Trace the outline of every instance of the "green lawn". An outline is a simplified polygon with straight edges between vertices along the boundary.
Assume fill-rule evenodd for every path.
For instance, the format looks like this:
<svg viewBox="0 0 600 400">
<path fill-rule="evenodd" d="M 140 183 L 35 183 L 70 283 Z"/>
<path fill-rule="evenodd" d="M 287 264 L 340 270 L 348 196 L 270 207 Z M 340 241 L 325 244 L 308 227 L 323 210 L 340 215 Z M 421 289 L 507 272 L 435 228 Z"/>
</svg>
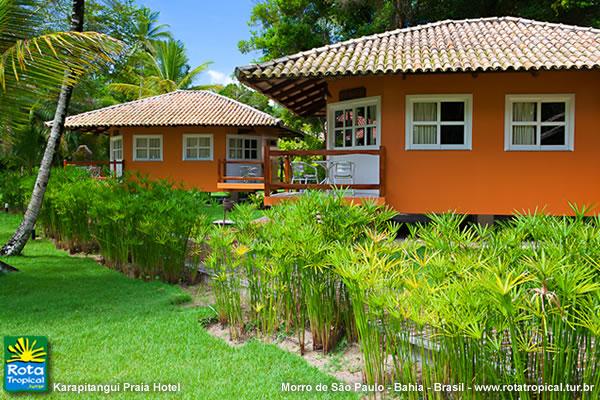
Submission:
<svg viewBox="0 0 600 400">
<path fill-rule="evenodd" d="M 0 335 L 47 335 L 51 344 L 51 383 L 115 383 L 119 382 L 154 383 L 181 383 L 182 392 L 176 395 L 154 394 L 112 394 L 110 398 L 159 398 L 164 397 L 192 399 L 339 398 L 337 393 L 281 393 L 281 383 L 286 382 L 313 384 L 335 382 L 332 378 L 306 363 L 301 357 L 282 351 L 274 346 L 255 341 L 234 349 L 224 342 L 207 334 L 197 321 L 201 310 L 176 305 L 188 296 L 177 287 L 155 282 L 148 283 L 127 278 L 88 259 L 68 256 L 66 252 L 56 250 L 49 241 L 37 241 L 28 245 L 23 256 L 4 259 L 22 271 L 0 277 Z M 0 241 L 4 242 L 18 223 L 18 217 L 1 214 L 0 219 Z M 53 393 L 48 398 L 73 398 L 75 395 Z M 79 398 L 98 398 L 104 396 L 85 394 Z M 0 399 L 7 395 L 0 388 Z"/>
</svg>

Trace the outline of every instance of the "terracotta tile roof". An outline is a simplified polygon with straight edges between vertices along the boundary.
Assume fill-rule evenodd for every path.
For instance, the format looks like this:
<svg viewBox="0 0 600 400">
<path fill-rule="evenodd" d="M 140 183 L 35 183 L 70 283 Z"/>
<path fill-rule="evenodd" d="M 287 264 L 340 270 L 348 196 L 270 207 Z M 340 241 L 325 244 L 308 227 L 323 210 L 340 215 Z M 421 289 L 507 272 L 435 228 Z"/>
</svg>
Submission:
<svg viewBox="0 0 600 400">
<path fill-rule="evenodd" d="M 313 49 L 260 64 L 240 67 L 235 71 L 241 81 L 279 78 L 303 78 L 348 75 L 390 73 L 454 72 L 559 69 L 585 69 L 600 68 L 600 29 L 589 28 L 542 22 L 512 17 L 495 17 L 455 21 L 449 20 L 376 34 Z"/>
<path fill-rule="evenodd" d="M 279 119 L 245 104 L 221 95 L 208 91 L 182 90 L 104 108 L 71 116 L 66 119 L 65 127 L 71 129 L 136 126 L 238 126 L 242 127 L 263 126 L 283 127 L 283 123 Z"/>
</svg>

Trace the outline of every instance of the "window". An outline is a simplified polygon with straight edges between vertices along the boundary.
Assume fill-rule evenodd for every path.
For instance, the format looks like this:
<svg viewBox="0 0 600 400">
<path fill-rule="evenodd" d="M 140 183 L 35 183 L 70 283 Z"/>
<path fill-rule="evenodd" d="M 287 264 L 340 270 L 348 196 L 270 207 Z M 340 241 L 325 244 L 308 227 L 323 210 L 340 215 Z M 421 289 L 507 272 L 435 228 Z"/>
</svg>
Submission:
<svg viewBox="0 0 600 400">
<path fill-rule="evenodd" d="M 260 159 L 259 146 L 259 139 L 254 137 L 236 136 L 228 136 L 228 158 L 231 160 L 256 160 Z"/>
<path fill-rule="evenodd" d="M 406 97 L 406 150 L 419 149 L 454 149 L 467 150 L 471 149 L 471 111 L 472 95 L 418 95 Z"/>
<path fill-rule="evenodd" d="M 209 134 L 187 134 L 183 136 L 183 160 L 213 160 L 213 135 Z"/>
<path fill-rule="evenodd" d="M 134 152 L 133 157 L 135 161 L 162 161 L 163 154 L 162 147 L 162 135 L 134 135 Z"/>
<path fill-rule="evenodd" d="M 328 116 L 330 124 L 329 132 L 332 132 L 330 139 L 330 145 L 335 148 L 355 148 L 374 147 L 378 145 L 379 125 L 379 105 L 380 101 L 379 97 L 372 97 L 335 103 L 329 105 L 329 109 Z"/>
<path fill-rule="evenodd" d="M 573 150 L 574 114 L 574 95 L 510 95 L 506 98 L 505 125 L 505 150 L 531 150 L 535 151 L 558 150 Z"/>
<path fill-rule="evenodd" d="M 122 136 L 112 136 L 110 139 L 110 161 L 115 161 L 113 160 L 119 161 L 123 160 L 123 140 Z"/>
</svg>

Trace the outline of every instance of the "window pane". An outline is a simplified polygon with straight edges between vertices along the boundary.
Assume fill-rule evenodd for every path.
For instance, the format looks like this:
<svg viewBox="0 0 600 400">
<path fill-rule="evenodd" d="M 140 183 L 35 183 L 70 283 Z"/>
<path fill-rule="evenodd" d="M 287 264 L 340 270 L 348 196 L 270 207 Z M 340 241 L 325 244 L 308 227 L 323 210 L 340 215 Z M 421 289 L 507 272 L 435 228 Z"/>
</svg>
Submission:
<svg viewBox="0 0 600 400">
<path fill-rule="evenodd" d="M 208 137 L 199 137 L 201 138 L 197 138 L 199 147 L 205 147 L 209 148 L 210 146 L 210 138 Z"/>
<path fill-rule="evenodd" d="M 158 138 L 150 138 L 149 141 L 149 146 L 155 148 L 160 148 L 160 139 Z"/>
<path fill-rule="evenodd" d="M 364 146 L 365 144 L 365 128 L 357 128 L 355 132 L 355 145 L 358 146 Z"/>
<path fill-rule="evenodd" d="M 534 102 L 514 102 L 513 105 L 513 121 L 517 122 L 530 121 L 537 121 L 537 104 Z"/>
<path fill-rule="evenodd" d="M 461 145 L 465 144 L 464 141 L 464 125 L 441 125 L 441 135 L 440 139 L 442 145 Z"/>
<path fill-rule="evenodd" d="M 345 147 L 349 147 L 352 146 L 352 131 L 351 129 L 347 129 L 346 131 L 345 129 L 344 141 L 344 145 Z"/>
<path fill-rule="evenodd" d="M 437 126 L 433 125 L 433 126 L 420 125 L 422 126 L 413 126 L 413 144 L 437 144 Z"/>
<path fill-rule="evenodd" d="M 377 115 L 376 106 L 374 105 L 367 107 L 367 124 L 372 125 L 376 124 Z"/>
<path fill-rule="evenodd" d="M 548 145 L 565 145 L 565 126 L 541 126 L 541 146 Z"/>
<path fill-rule="evenodd" d="M 334 142 L 335 147 L 343 147 L 344 143 L 343 136 L 343 130 L 335 130 L 334 137 Z"/>
<path fill-rule="evenodd" d="M 565 116 L 566 104 L 563 102 L 553 102 L 549 103 L 541 103 L 541 110 L 542 122 L 550 122 L 565 121 Z"/>
<path fill-rule="evenodd" d="M 192 137 L 188 137 L 187 140 L 187 147 L 196 147 L 198 144 L 198 138 Z"/>
<path fill-rule="evenodd" d="M 145 138 L 137 138 L 136 141 L 136 147 L 147 147 L 148 145 L 148 140 Z"/>
<path fill-rule="evenodd" d="M 198 150 L 198 158 L 202 159 L 206 159 L 210 158 L 210 149 L 206 148 L 202 148 Z"/>
<path fill-rule="evenodd" d="M 351 127 L 353 124 L 353 111 L 350 109 L 348 109 L 344 111 L 344 119 L 345 127 Z"/>
<path fill-rule="evenodd" d="M 413 121 L 421 121 L 430 122 L 437 121 L 437 103 L 433 102 L 434 103 L 414 103 L 413 108 Z"/>
<path fill-rule="evenodd" d="M 536 145 L 536 126 L 512 126 L 512 145 Z"/>
<path fill-rule="evenodd" d="M 356 118 L 355 125 L 360 126 L 364 126 L 366 123 L 365 107 L 358 107 L 356 110 Z"/>
<path fill-rule="evenodd" d="M 259 159 L 258 158 L 258 151 L 257 149 L 253 149 L 252 151 L 251 149 L 251 157 L 249 157 L 253 160 Z"/>
<path fill-rule="evenodd" d="M 160 158 L 160 150 L 158 149 L 150 149 L 149 152 L 149 158 L 153 160 L 161 159 Z"/>
<path fill-rule="evenodd" d="M 336 111 L 334 115 L 335 124 L 335 128 L 342 128 L 343 126 L 344 121 L 343 117 L 343 113 L 340 109 L 340 111 Z"/>
<path fill-rule="evenodd" d="M 368 129 L 367 127 L 367 145 L 376 145 L 377 143 L 376 136 L 376 132 L 377 128 L 373 127 L 369 127 Z"/>
<path fill-rule="evenodd" d="M 147 149 L 143 148 L 140 148 L 136 149 L 136 159 L 142 159 L 140 160 L 147 159 L 148 156 Z"/>
<path fill-rule="evenodd" d="M 244 158 L 247 159 L 251 159 L 251 151 L 250 149 L 246 149 L 244 152 Z"/>
<path fill-rule="evenodd" d="M 465 106 L 464 102 L 441 102 L 441 121 L 464 121 L 465 110 Z"/>
<path fill-rule="evenodd" d="M 198 157 L 198 150 L 194 148 L 188 148 L 186 151 L 186 158 L 189 159 L 194 159 Z"/>
</svg>

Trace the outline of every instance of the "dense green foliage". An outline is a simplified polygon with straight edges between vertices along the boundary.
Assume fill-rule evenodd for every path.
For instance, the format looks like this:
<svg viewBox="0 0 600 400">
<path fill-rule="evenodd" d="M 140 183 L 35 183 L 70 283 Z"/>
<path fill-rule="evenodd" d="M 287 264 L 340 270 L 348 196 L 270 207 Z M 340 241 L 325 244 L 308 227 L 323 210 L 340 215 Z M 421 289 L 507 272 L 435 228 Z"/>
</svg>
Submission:
<svg viewBox="0 0 600 400">
<path fill-rule="evenodd" d="M 26 245 L 23 257 L 13 257 L 7 260 L 22 272 L 0 276 L 0 336 L 29 333 L 48 336 L 51 346 L 51 381 L 71 384 L 132 382 L 137 383 L 181 383 L 181 392 L 169 395 L 162 393 L 86 393 L 78 396 L 61 393 L 48 393 L 44 398 L 53 399 L 78 398 L 93 399 L 159 399 L 170 398 L 193 399 L 313 399 L 314 393 L 281 393 L 281 382 L 293 382 L 303 384 L 334 383 L 332 378 L 312 367 L 299 357 L 258 341 L 253 341 L 242 347 L 233 347 L 207 333 L 200 324 L 213 317 L 208 309 L 177 305 L 190 297 L 178 287 L 158 282 L 147 282 L 131 279 L 101 266 L 89 258 L 69 257 L 67 253 L 55 249 L 53 244 L 45 240 L 35 240 Z M 4 242 L 18 226 L 19 216 L 0 215 L 0 242 Z M 320 399 L 357 398 L 351 394 L 325 393 Z M 3 367 L 0 371 L 0 381 L 4 372 Z"/>
<path fill-rule="evenodd" d="M 232 337 L 239 337 L 249 329 L 256 328 L 260 334 L 269 336 L 279 331 L 297 334 L 301 349 L 305 346 L 304 329 L 310 329 L 314 348 L 329 352 L 345 334 L 352 336 L 354 331 L 349 299 L 341 280 L 325 262 L 329 247 L 334 245 L 347 246 L 368 240 L 365 229 L 369 227 L 378 231 L 387 229 L 387 220 L 395 213 L 372 205 L 361 207 L 344 207 L 342 196 L 324 196 L 317 193 L 310 193 L 297 202 L 285 203 L 266 212 L 269 222 L 259 224 L 252 222 L 252 207 L 247 205 L 237 206 L 232 218 L 236 221 L 235 231 L 218 230 L 212 234 L 209 240 L 210 254 L 206 264 L 215 274 L 214 282 L 217 299 L 217 309 L 222 322 L 229 321 Z M 247 281 L 248 296 L 242 296 L 242 280 Z"/>
<path fill-rule="evenodd" d="M 420 383 L 431 398 L 445 398 L 445 394 L 433 389 L 435 383 L 457 384 L 466 382 L 470 387 L 464 395 L 469 398 L 489 398 L 490 394 L 476 391 L 473 384 L 595 385 L 597 391 L 585 393 L 546 392 L 544 399 L 595 398 L 600 388 L 600 265 L 600 217 L 552 217 L 541 215 L 522 215 L 494 227 L 465 224 L 463 215 L 431 215 L 431 224 L 411 226 L 409 239 L 396 241 L 396 228 L 384 222 L 393 214 L 375 206 L 346 206 L 340 197 L 311 193 L 294 202 L 274 207 L 268 215 L 272 221 L 260 226 L 243 222 L 246 209 L 239 208 L 237 231 L 217 233 L 210 242 L 214 256 L 209 264 L 214 270 L 217 307 L 221 320 L 229 322 L 233 338 L 253 328 L 267 337 L 281 330 L 297 334 L 300 343 L 304 343 L 304 329 L 310 330 L 315 348 L 328 352 L 343 335 L 347 341 L 358 340 L 364 355 L 364 374 L 368 384 Z M 531 391 L 501 393 L 500 398 L 535 398 Z M 420 399 L 423 393 L 415 391 L 407 394 L 408 398 Z"/>
<path fill-rule="evenodd" d="M 185 266 L 191 239 L 198 237 L 201 241 L 209 223 L 207 214 L 210 202 L 208 194 L 175 188 L 170 182 L 153 181 L 137 176 L 122 182 L 111 179 L 101 180 L 91 179 L 87 173 L 75 167 L 67 170 L 54 170 L 39 220 L 47 234 L 57 240 L 59 244 L 74 251 L 91 251 L 97 249 L 104 258 L 107 265 L 137 277 L 148 279 L 160 278 L 169 282 L 194 281 L 196 274 L 195 268 Z"/>
<path fill-rule="evenodd" d="M 559 22 L 576 25 L 600 27 L 600 0 L 544 0 L 524 1 L 454 0 L 450 1 L 428 0 L 411 1 L 405 0 L 262 0 L 255 5 L 249 20 L 251 28 L 251 38 L 239 42 L 239 47 L 242 52 L 258 51 L 262 52 L 262 60 L 268 60 L 348 39 L 389 30 L 441 20 L 501 16 L 516 16 L 545 21 Z"/>
</svg>

